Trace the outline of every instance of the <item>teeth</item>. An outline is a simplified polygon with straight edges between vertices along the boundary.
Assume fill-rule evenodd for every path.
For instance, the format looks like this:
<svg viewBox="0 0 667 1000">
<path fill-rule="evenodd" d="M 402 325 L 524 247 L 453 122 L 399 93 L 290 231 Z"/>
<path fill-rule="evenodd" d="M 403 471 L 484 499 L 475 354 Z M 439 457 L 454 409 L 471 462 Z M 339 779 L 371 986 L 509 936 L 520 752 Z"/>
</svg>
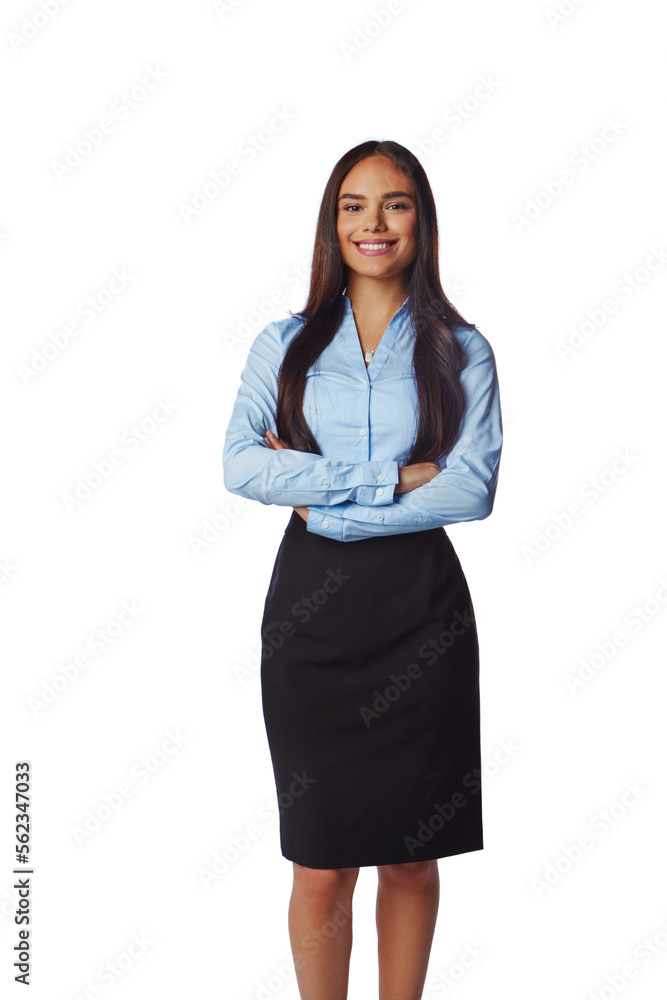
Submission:
<svg viewBox="0 0 667 1000">
<path fill-rule="evenodd" d="M 361 248 L 370 250 L 374 250 L 383 249 L 393 244 L 393 240 L 392 243 L 381 243 L 383 244 L 376 243 L 372 244 L 360 243 L 357 245 Z"/>
</svg>

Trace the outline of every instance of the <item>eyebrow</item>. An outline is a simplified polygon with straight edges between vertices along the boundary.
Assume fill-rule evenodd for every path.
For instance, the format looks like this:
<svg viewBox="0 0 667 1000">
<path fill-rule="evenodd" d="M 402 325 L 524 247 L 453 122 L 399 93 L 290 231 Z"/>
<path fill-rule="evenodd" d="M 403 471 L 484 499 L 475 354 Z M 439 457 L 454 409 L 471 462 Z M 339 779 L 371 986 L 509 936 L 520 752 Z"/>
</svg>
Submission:
<svg viewBox="0 0 667 1000">
<path fill-rule="evenodd" d="M 414 201 L 413 196 L 404 191 L 391 191 L 382 193 L 380 197 L 383 199 L 386 198 L 404 197 Z M 350 193 L 342 194 L 338 199 L 338 201 L 345 199 L 366 200 L 365 195 Z"/>
</svg>

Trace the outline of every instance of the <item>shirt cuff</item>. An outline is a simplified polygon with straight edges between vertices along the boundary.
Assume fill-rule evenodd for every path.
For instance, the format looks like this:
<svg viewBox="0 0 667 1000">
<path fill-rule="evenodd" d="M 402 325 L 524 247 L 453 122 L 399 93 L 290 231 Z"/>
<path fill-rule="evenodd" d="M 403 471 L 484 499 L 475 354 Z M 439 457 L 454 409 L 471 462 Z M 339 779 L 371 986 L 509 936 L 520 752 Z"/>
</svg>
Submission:
<svg viewBox="0 0 667 1000">
<path fill-rule="evenodd" d="M 363 462 L 365 485 L 359 486 L 353 498 L 358 504 L 368 506 L 377 506 L 394 503 L 394 487 L 399 481 L 399 468 L 396 460 L 383 462 Z"/>
<path fill-rule="evenodd" d="M 307 531 L 340 541 L 343 541 L 343 521 L 341 517 L 331 515 L 326 509 L 316 508 L 308 506 L 309 513 L 306 525 Z"/>
</svg>

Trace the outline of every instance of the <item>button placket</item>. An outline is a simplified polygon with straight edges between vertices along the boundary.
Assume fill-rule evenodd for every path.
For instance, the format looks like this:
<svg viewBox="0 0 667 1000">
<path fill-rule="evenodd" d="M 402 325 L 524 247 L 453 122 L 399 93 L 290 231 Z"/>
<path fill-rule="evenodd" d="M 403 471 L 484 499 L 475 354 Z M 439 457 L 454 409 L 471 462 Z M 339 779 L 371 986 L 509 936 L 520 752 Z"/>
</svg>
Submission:
<svg viewBox="0 0 667 1000">
<path fill-rule="evenodd" d="M 380 340 L 372 360 L 367 367 L 365 363 L 351 301 L 348 295 L 343 292 L 344 308 L 343 323 L 347 340 L 351 364 L 353 368 L 371 386 L 390 353 L 399 333 L 407 322 L 409 312 L 406 308 L 409 295 L 391 318 Z"/>
</svg>

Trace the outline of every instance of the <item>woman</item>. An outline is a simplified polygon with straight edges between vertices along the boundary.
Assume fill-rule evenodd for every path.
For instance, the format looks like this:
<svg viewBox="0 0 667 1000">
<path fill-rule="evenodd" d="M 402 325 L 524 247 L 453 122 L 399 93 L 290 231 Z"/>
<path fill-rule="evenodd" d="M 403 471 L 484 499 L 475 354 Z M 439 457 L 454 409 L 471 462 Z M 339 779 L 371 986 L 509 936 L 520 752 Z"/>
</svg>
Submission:
<svg viewBox="0 0 667 1000">
<path fill-rule="evenodd" d="M 270 323 L 253 339 L 225 439 L 223 458 L 225 488 L 242 496 L 294 508 L 277 553 L 262 618 L 262 704 L 279 802 L 281 850 L 295 871 L 287 921 L 302 1000 L 339 1000 L 346 997 L 352 936 L 351 901 L 360 866 L 378 867 L 377 925 L 381 1000 L 422 997 L 439 900 L 438 858 L 484 849 L 482 833 L 478 641 L 473 608 L 463 570 L 443 525 L 488 517 L 493 507 L 502 445 L 502 421 L 494 353 L 483 335 L 463 319 L 443 293 L 439 277 L 436 208 L 424 169 L 408 149 L 392 141 L 365 141 L 338 161 L 327 183 L 319 213 L 308 302 L 302 312 Z"/>
</svg>

